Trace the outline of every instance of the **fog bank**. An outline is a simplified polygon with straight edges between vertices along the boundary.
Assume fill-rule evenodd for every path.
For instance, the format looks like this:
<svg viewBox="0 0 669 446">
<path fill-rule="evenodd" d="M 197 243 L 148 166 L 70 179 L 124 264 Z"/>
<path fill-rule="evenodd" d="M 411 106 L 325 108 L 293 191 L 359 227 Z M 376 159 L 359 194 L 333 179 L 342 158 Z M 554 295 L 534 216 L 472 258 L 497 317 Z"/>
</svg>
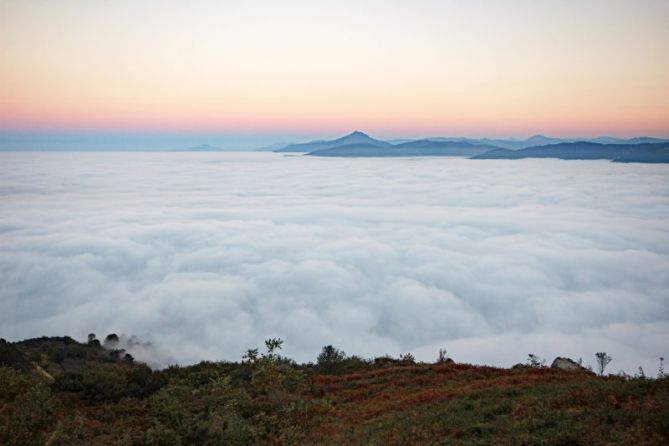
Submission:
<svg viewBox="0 0 669 446">
<path fill-rule="evenodd" d="M 614 164 L 607 161 L 419 159 L 324 159 L 255 153 L 0 153 L 0 336 L 13 340 L 44 335 L 71 335 L 83 341 L 89 332 L 135 335 L 161 349 L 157 359 L 146 348 L 145 359 L 187 364 L 204 359 L 239 359 L 246 349 L 261 346 L 264 338 L 277 336 L 285 340 L 284 354 L 301 361 L 314 360 L 322 345 L 333 344 L 351 354 L 370 356 L 411 352 L 421 360 L 434 360 L 442 347 L 458 361 L 508 366 L 524 360 L 530 352 L 546 358 L 569 356 L 594 365 L 594 352 L 607 351 L 614 359 L 608 369 L 634 371 L 640 365 L 654 375 L 659 355 L 669 357 L 669 165 Z"/>
</svg>

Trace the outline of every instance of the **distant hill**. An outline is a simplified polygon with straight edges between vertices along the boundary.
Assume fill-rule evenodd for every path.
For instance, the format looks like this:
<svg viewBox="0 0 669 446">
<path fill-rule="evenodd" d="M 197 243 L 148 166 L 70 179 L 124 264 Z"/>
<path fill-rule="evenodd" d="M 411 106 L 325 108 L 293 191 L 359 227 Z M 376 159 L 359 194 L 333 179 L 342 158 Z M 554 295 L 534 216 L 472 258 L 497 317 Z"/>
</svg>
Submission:
<svg viewBox="0 0 669 446">
<path fill-rule="evenodd" d="M 277 142 L 279 143 L 274 143 L 266 146 L 260 147 L 253 149 L 253 151 L 262 152 L 274 152 L 279 151 L 290 145 L 292 145 L 295 143 L 281 142 Z"/>
<path fill-rule="evenodd" d="M 562 143 L 527 148 L 519 150 L 497 149 L 473 156 L 472 159 L 512 159 L 535 158 L 554 158 L 572 160 L 583 160 L 606 159 L 618 162 L 669 163 L 669 143 L 614 144 L 606 144 L 580 141 L 582 142 Z"/>
<path fill-rule="evenodd" d="M 606 136 L 594 138 L 561 138 L 549 137 L 542 135 L 535 135 L 525 139 L 482 138 L 480 139 L 457 137 L 439 137 L 429 138 L 429 140 L 438 141 L 450 141 L 467 142 L 471 144 L 488 145 L 511 150 L 519 150 L 527 148 L 563 143 L 582 142 L 593 142 L 607 144 L 620 144 L 625 145 L 645 143 L 654 143 L 669 142 L 669 140 L 649 137 L 637 137 L 628 139 L 624 139 Z"/>
<path fill-rule="evenodd" d="M 544 135 L 535 135 L 526 139 L 519 140 L 509 139 L 492 139 L 484 138 L 480 140 L 481 142 L 499 147 L 513 150 L 517 150 L 529 147 L 540 146 L 569 141 L 564 139 L 542 136 Z"/>
<path fill-rule="evenodd" d="M 484 145 L 478 145 L 465 142 L 422 140 L 416 140 L 395 145 L 382 147 L 375 146 L 368 144 L 355 144 L 315 151 L 307 154 L 313 156 L 344 157 L 397 157 L 420 156 L 472 156 L 495 149 L 497 147 Z"/>
<path fill-rule="evenodd" d="M 444 141 L 468 143 L 474 145 L 479 145 L 492 146 L 498 148 L 503 148 L 512 150 L 516 150 L 534 146 L 544 145 L 562 142 L 571 142 L 572 140 L 548 137 L 541 135 L 535 135 L 526 139 L 514 139 L 492 138 L 479 138 L 481 139 L 462 137 L 432 137 L 426 139 L 433 141 Z"/>
<path fill-rule="evenodd" d="M 596 142 L 606 144 L 625 144 L 629 145 L 631 144 L 654 143 L 665 143 L 669 142 L 669 140 L 665 139 L 649 137 L 636 137 L 627 139 L 623 139 L 612 137 L 605 136 L 603 137 L 598 137 L 585 140 L 591 142 Z"/>
<path fill-rule="evenodd" d="M 493 150 L 500 147 L 477 142 L 459 141 L 436 141 L 428 139 L 423 139 L 404 143 L 394 146 L 394 149 L 401 150 L 405 150 L 409 149 L 416 150 L 426 156 L 472 156 L 486 151 Z"/>
<path fill-rule="evenodd" d="M 290 144 L 283 148 L 275 151 L 278 152 L 299 152 L 306 153 L 338 147 L 363 144 L 378 147 L 388 147 L 392 145 L 390 143 L 372 138 L 366 134 L 359 131 L 355 131 L 350 134 L 334 140 L 322 141 L 315 141 L 304 143 L 294 144 Z"/>
</svg>

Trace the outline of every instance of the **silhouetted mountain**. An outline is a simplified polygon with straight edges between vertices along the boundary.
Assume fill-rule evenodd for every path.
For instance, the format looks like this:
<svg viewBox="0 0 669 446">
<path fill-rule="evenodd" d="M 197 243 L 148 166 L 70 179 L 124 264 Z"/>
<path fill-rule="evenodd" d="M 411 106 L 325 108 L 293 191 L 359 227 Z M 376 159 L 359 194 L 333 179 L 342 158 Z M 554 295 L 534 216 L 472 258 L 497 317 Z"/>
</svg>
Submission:
<svg viewBox="0 0 669 446">
<path fill-rule="evenodd" d="M 513 150 L 517 150 L 531 147 L 542 146 L 564 142 L 572 142 L 575 140 L 550 137 L 548 137 L 541 135 L 535 135 L 528 138 L 520 140 L 510 139 L 495 139 L 483 138 L 478 141 L 481 143 L 487 144 L 503 148 Z"/>
<path fill-rule="evenodd" d="M 668 143 L 669 141 L 669 140 L 665 139 L 656 138 L 650 137 L 635 137 L 625 140 L 620 140 L 619 143 L 628 144 L 654 143 Z"/>
<path fill-rule="evenodd" d="M 423 139 L 395 145 L 394 148 L 399 149 L 418 149 L 422 151 L 438 151 L 441 156 L 471 156 L 491 150 L 499 148 L 498 146 L 484 144 L 479 142 L 459 141 L 437 141 L 429 139 Z"/>
<path fill-rule="evenodd" d="M 390 142 L 374 139 L 358 130 L 348 135 L 334 140 L 324 140 L 278 145 L 276 152 L 294 152 L 307 153 L 319 156 L 473 156 L 481 153 L 475 146 L 483 147 L 487 150 L 498 148 L 516 150 L 566 143 L 584 142 L 619 145 L 633 145 L 645 143 L 667 143 L 669 140 L 649 137 L 639 137 L 624 139 L 606 136 L 594 138 L 560 138 L 537 135 L 524 139 L 448 137 L 434 137 L 419 139 L 394 139 Z M 385 152 L 370 150 L 367 146 L 402 149 L 404 151 L 396 150 Z M 325 150 L 348 147 L 348 149 L 328 153 L 324 153 Z M 262 148 L 268 150 L 273 146 Z"/>
<path fill-rule="evenodd" d="M 474 156 L 471 159 L 512 159 L 535 158 L 555 158 L 573 160 L 607 159 L 618 162 L 669 163 L 669 143 L 618 144 L 605 144 L 581 141 L 579 142 L 554 144 L 517 150 L 498 149 Z"/>
<path fill-rule="evenodd" d="M 352 144 L 344 146 L 318 150 L 309 153 L 306 155 L 315 156 L 346 157 L 370 157 L 389 156 L 383 154 L 392 149 L 392 145 L 390 148 L 377 146 L 370 144 Z"/>
<path fill-rule="evenodd" d="M 274 143 L 266 146 L 260 147 L 253 149 L 253 151 L 266 152 L 272 152 L 279 151 L 290 145 L 292 145 L 295 143 L 282 142 L 278 142 L 280 143 Z"/>
<path fill-rule="evenodd" d="M 472 144 L 489 145 L 511 150 L 518 150 L 533 147 L 544 146 L 553 144 L 579 142 L 594 142 L 606 144 L 623 144 L 627 145 L 632 144 L 669 142 L 669 140 L 649 137 L 637 137 L 628 139 L 624 139 L 606 136 L 594 138 L 557 138 L 540 135 L 536 135 L 525 139 L 502 139 L 504 138 L 495 139 L 485 138 L 477 139 L 457 137 L 439 137 L 429 138 L 429 140 L 438 141 L 454 141 L 467 142 Z"/>
<path fill-rule="evenodd" d="M 350 134 L 334 140 L 318 141 L 296 144 L 291 144 L 275 152 L 311 152 L 345 146 L 363 144 L 378 147 L 388 147 L 392 145 L 384 141 L 383 141 L 372 138 L 364 133 L 357 131 L 355 131 Z"/>
<path fill-rule="evenodd" d="M 418 140 L 387 147 L 379 147 L 368 144 L 355 144 L 327 149 L 319 150 L 309 153 L 309 155 L 316 156 L 345 157 L 399 157 L 422 156 L 471 156 L 476 155 L 496 148 L 492 146 L 477 145 L 464 142 L 424 140 Z"/>
<path fill-rule="evenodd" d="M 457 142 L 466 143 L 474 145 L 481 145 L 516 150 L 532 147 L 568 142 L 587 141 L 587 139 L 581 138 L 561 138 L 549 137 L 542 135 L 535 135 L 525 139 L 483 138 L 478 139 L 474 138 L 460 137 L 431 137 L 426 139 L 431 141 L 448 142 Z M 624 143 L 624 140 L 618 140 L 614 141 L 602 141 L 600 142 L 620 143 Z"/>
<path fill-rule="evenodd" d="M 654 163 L 669 163 L 669 143 L 653 143 L 649 144 L 627 145 L 626 148 L 633 147 L 636 149 L 627 149 L 617 156 L 613 161 L 618 162 L 631 162 Z"/>
</svg>

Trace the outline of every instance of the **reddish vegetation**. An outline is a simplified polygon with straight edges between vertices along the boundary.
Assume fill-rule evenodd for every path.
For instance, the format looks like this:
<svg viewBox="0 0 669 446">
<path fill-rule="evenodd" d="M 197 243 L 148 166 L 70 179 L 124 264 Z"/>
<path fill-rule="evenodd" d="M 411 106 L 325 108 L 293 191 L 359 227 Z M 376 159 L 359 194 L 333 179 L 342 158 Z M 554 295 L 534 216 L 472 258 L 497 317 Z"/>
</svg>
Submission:
<svg viewBox="0 0 669 446">
<path fill-rule="evenodd" d="M 398 445 L 441 444 L 581 445 L 618 444 L 669 445 L 669 380 L 621 377 L 601 377 L 582 371 L 573 372 L 541 367 L 505 369 L 451 363 L 421 364 L 400 360 L 366 361 L 338 358 L 326 374 L 319 365 L 298 365 L 273 353 L 256 354 L 241 363 L 205 363 L 155 372 L 142 365 L 122 360 L 96 345 L 79 344 L 69 339 L 47 338 L 16 344 L 0 343 L 0 358 L 5 366 L 0 368 L 0 443 L 11 445 L 46 444 L 55 445 L 114 444 L 126 445 L 309 444 L 373 444 Z"/>
<path fill-rule="evenodd" d="M 398 366 L 377 370 L 365 370 L 341 376 L 327 376 L 317 375 L 313 377 L 314 392 L 317 397 L 330 400 L 334 408 L 320 428 L 321 433 L 339 431 L 342 425 L 364 422 L 412 410 L 419 410 L 424 406 L 429 406 L 444 400 L 461 398 L 469 393 L 486 389 L 520 389 L 550 384 L 579 383 L 594 379 L 591 375 L 545 368 L 527 368 L 512 370 L 461 364 L 425 364 L 427 365 Z M 514 417 L 520 417 L 523 412 L 523 406 L 521 401 L 514 411 Z M 576 395 L 584 395 L 583 389 L 571 392 Z M 457 435 L 459 428 L 453 428 L 451 434 Z"/>
</svg>

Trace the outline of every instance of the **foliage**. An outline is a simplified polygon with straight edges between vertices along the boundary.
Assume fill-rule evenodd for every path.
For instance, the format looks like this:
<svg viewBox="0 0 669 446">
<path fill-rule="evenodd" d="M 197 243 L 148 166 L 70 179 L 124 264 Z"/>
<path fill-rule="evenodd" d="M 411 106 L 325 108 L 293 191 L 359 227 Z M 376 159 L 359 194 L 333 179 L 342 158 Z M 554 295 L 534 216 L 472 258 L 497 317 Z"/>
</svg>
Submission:
<svg viewBox="0 0 669 446">
<path fill-rule="evenodd" d="M 0 366 L 9 367 L 20 369 L 24 366 L 23 362 L 23 358 L 20 351 L 15 346 L 8 342 L 4 339 L 0 339 Z"/>
<path fill-rule="evenodd" d="M 127 445 L 366 444 L 402 445 L 409 444 L 554 444 L 575 445 L 632 444 L 655 445 L 669 444 L 669 379 L 663 376 L 657 379 L 623 376 L 605 376 L 546 368 L 536 355 L 525 367 L 503 369 L 454 363 L 444 352 L 435 364 L 416 363 L 410 353 L 398 359 L 386 356 L 371 360 L 350 356 L 332 346 L 324 347 L 315 364 L 300 364 L 280 355 L 282 339 L 267 339 L 264 350 L 250 349 L 240 362 L 207 362 L 155 371 L 142 364 L 114 357 L 93 343 L 80 344 L 68 338 L 42 338 L 16 343 L 0 344 L 0 352 L 23 367 L 0 366 L 0 445 Z"/>
<path fill-rule="evenodd" d="M 333 374 L 342 372 L 342 367 L 345 362 L 346 356 L 345 352 L 336 348 L 331 345 L 323 346 L 321 353 L 317 356 L 317 370 L 323 374 Z"/>
<path fill-rule="evenodd" d="M 48 386 L 35 377 L 7 367 L 0 367 L 0 444 L 7 445 L 23 445 L 42 444 L 47 437 L 47 433 L 53 425 L 53 401 Z"/>
<path fill-rule="evenodd" d="M 448 356 L 447 350 L 442 348 L 440 348 L 438 353 L 438 357 L 437 362 L 440 363 L 444 363 L 450 361 L 452 361 Z"/>
<path fill-rule="evenodd" d="M 607 366 L 612 360 L 612 358 L 605 352 L 599 352 L 594 356 L 596 356 L 598 371 L 599 371 L 599 375 L 603 375 L 604 371 Z"/>
<path fill-rule="evenodd" d="M 664 357 L 660 357 L 659 360 L 660 361 L 658 369 L 658 379 L 661 379 L 667 377 L 667 376 L 664 369 Z"/>
<path fill-rule="evenodd" d="M 540 360 L 537 355 L 531 353 L 529 354 L 528 355 L 527 364 L 529 367 L 536 368 L 544 367 L 545 365 L 546 359 Z"/>
</svg>

